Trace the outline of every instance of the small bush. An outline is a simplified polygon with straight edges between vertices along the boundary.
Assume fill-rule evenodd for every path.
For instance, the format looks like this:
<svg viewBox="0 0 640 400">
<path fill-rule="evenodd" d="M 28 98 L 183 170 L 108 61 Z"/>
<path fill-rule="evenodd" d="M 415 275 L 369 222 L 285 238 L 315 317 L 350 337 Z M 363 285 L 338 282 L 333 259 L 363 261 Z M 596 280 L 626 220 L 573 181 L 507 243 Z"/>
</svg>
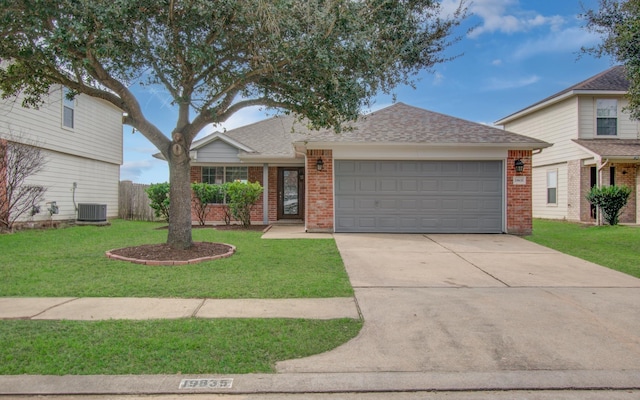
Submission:
<svg viewBox="0 0 640 400">
<path fill-rule="evenodd" d="M 250 226 L 251 222 L 251 210 L 260 197 L 263 191 L 263 187 L 257 182 L 254 183 L 232 182 L 225 185 L 229 208 L 235 219 L 239 220 L 244 227 Z"/>
<path fill-rule="evenodd" d="M 612 185 L 614 186 L 593 187 L 587 195 L 586 197 L 589 202 L 601 211 L 604 219 L 609 225 L 618 225 L 619 216 L 622 208 L 626 205 L 632 189 L 624 185 L 618 186 Z"/>
<path fill-rule="evenodd" d="M 167 181 L 163 183 L 152 184 L 145 190 L 151 202 L 150 207 L 154 210 L 155 216 L 159 218 L 163 218 L 167 222 L 169 222 L 169 210 L 170 202 L 169 197 L 170 185 Z"/>
<path fill-rule="evenodd" d="M 219 203 L 224 197 L 225 190 L 222 185 L 203 183 L 192 183 L 191 186 L 193 193 L 192 201 L 194 209 L 198 218 L 200 225 L 205 225 L 206 219 L 209 209 L 207 204 L 214 203 Z"/>
</svg>

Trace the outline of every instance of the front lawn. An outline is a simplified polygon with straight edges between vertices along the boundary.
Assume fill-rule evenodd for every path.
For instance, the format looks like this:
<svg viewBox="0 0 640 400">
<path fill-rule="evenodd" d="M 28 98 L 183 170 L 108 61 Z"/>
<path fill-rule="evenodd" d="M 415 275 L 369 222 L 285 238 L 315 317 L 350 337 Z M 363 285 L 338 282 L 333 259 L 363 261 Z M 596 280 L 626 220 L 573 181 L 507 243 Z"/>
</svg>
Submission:
<svg viewBox="0 0 640 400">
<path fill-rule="evenodd" d="M 193 240 L 229 243 L 237 247 L 237 253 L 231 257 L 187 266 L 147 266 L 109 259 L 104 254 L 106 250 L 148 243 L 163 243 L 166 239 L 167 231 L 159 228 L 164 224 L 115 220 L 110 227 L 81 226 L 52 230 L 28 230 L 0 236 L 0 296 L 49 297 L 170 297 L 193 298 L 294 298 L 317 297 L 348 297 L 354 295 L 334 240 L 262 240 L 260 232 L 244 231 L 217 231 L 210 228 L 193 230 Z"/>
<path fill-rule="evenodd" d="M 334 240 L 263 240 L 259 231 L 217 231 L 210 228 L 193 230 L 194 240 L 229 243 L 237 246 L 237 253 L 231 257 L 193 265 L 164 267 L 139 265 L 108 259 L 105 250 L 148 243 L 163 243 L 168 231 L 159 228 L 164 224 L 116 220 L 108 227 L 82 226 L 52 230 L 31 230 L 0 236 L 0 296 L 31 297 L 168 297 L 191 298 L 272 298 L 349 297 L 354 295 Z M 0 320 L 0 375 L 37 374 L 51 375 L 74 374 L 222 374 L 272 372 L 276 361 L 307 356 L 330 350 L 354 337 L 362 327 L 362 321 L 351 319 L 319 320 L 291 319 L 208 319 L 185 318 L 169 320 L 133 321 L 128 320 L 74 321 Z"/>
<path fill-rule="evenodd" d="M 545 246 L 631 275 L 640 278 L 640 228 L 625 226 L 595 226 L 552 220 L 544 220 L 536 219 L 533 225 L 533 235 L 526 237 L 528 240 Z"/>
<path fill-rule="evenodd" d="M 101 321 L 26 321 L 22 320 L 0 321 L 0 335 L 2 342 L 0 349 L 0 375 L 35 374 L 39 375 L 166 374 L 229 374 L 273 372 L 276 361 L 308 356 L 330 350 L 354 337 L 362 326 L 362 321 L 350 319 L 325 320 L 265 319 L 231 319 L 209 320 L 191 318 L 174 320 L 128 321 L 119 320 Z"/>
</svg>

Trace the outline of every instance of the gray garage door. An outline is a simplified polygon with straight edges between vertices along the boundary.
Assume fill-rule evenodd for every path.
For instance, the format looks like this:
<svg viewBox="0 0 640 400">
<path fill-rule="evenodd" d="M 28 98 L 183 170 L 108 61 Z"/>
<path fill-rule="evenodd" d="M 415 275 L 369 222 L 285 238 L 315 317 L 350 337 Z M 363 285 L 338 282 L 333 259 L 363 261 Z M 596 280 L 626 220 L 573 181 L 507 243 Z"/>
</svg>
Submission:
<svg viewBox="0 0 640 400">
<path fill-rule="evenodd" d="M 503 224 L 502 210 L 503 174 L 502 161 L 365 161 L 335 160 L 335 206 L 336 232 L 397 232 L 420 233 L 501 233 Z"/>
</svg>

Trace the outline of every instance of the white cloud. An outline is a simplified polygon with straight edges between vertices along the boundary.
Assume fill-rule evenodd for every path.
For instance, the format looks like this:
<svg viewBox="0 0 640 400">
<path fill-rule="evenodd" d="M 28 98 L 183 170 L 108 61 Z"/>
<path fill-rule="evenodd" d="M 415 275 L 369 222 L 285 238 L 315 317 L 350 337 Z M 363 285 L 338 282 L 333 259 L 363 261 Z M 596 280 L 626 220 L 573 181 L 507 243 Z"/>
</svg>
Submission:
<svg viewBox="0 0 640 400">
<path fill-rule="evenodd" d="M 545 16 L 535 11 L 523 10 L 519 9 L 519 1 L 515 0 L 474 0 L 469 5 L 469 12 L 482 20 L 479 26 L 474 29 L 468 36 L 472 38 L 476 38 L 486 33 L 499 32 L 509 34 L 520 32 L 526 32 L 537 27 L 549 26 L 552 31 L 559 30 L 566 20 L 561 16 L 556 15 L 552 16 Z M 443 0 L 442 7 L 443 12 L 451 14 L 458 2 L 457 0 Z"/>
<path fill-rule="evenodd" d="M 540 38 L 532 40 L 528 40 L 518 45 L 513 54 L 514 59 L 519 60 L 526 59 L 538 54 L 549 53 L 578 53 L 583 46 L 588 47 L 597 43 L 601 40 L 599 36 L 595 34 L 587 32 L 579 27 L 573 27 L 562 30 L 553 32 Z"/>
<path fill-rule="evenodd" d="M 434 75 L 433 81 L 433 85 L 438 86 L 442 84 L 444 80 L 444 76 L 443 74 L 439 72 L 435 72 Z"/>
<path fill-rule="evenodd" d="M 491 64 L 494 66 L 498 66 L 502 65 L 503 61 L 500 59 L 496 59 L 491 62 Z"/>
<path fill-rule="evenodd" d="M 143 174 L 157 167 L 159 163 L 161 163 L 166 166 L 165 162 L 159 160 L 154 159 L 150 160 L 125 161 L 120 168 L 120 180 L 130 180 L 134 182 L 138 182 Z"/>
<path fill-rule="evenodd" d="M 488 80 L 488 84 L 486 86 L 486 90 L 500 90 L 513 89 L 531 85 L 539 81 L 540 77 L 536 75 L 532 75 L 530 76 L 517 78 L 513 79 L 501 78 L 492 78 Z"/>
</svg>

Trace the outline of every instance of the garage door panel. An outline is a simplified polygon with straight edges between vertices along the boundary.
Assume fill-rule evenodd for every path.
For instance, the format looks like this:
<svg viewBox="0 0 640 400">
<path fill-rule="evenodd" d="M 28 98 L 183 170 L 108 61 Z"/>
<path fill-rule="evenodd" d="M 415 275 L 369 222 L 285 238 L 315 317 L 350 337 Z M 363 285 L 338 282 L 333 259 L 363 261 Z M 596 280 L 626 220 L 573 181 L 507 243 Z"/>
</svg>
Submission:
<svg viewBox="0 0 640 400">
<path fill-rule="evenodd" d="M 502 161 L 367 161 L 335 160 L 336 197 L 335 208 L 336 232 L 393 232 L 498 233 L 502 231 L 503 221 L 503 192 Z"/>
</svg>

